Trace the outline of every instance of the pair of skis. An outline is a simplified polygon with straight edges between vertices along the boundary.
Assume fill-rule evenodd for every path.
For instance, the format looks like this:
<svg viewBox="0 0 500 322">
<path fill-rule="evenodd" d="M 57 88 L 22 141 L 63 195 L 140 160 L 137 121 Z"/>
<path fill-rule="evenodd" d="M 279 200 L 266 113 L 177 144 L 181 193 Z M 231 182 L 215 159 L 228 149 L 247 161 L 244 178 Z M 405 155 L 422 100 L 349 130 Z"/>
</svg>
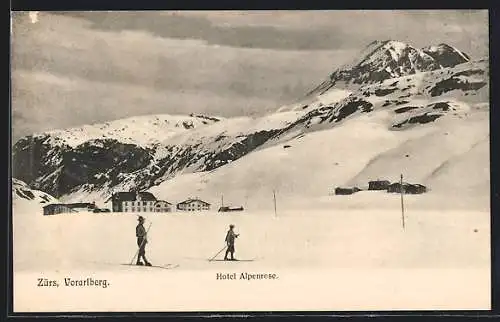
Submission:
<svg viewBox="0 0 500 322">
<path fill-rule="evenodd" d="M 144 268 L 152 268 L 169 269 L 173 269 L 179 267 L 179 264 L 175 264 L 157 265 L 140 265 L 132 264 L 126 263 L 128 264 L 121 264 L 127 266 L 132 266 Z"/>
<path fill-rule="evenodd" d="M 209 260 L 209 262 L 214 262 L 212 261 L 219 262 L 250 262 L 255 260 L 253 259 L 232 259 L 234 260 L 226 259 L 228 260 L 220 259 L 212 259 L 214 260 Z"/>
<path fill-rule="evenodd" d="M 234 261 L 242 261 L 246 262 L 250 261 L 254 261 L 254 259 L 247 259 L 243 260 L 237 259 L 215 259 L 218 255 L 224 251 L 228 246 L 226 244 L 220 251 L 215 254 L 212 258 L 208 259 L 209 262 L 216 261 L 225 261 L 229 262 Z"/>
<path fill-rule="evenodd" d="M 152 223 L 150 223 L 146 231 L 146 233 L 142 242 L 132 259 L 130 263 L 126 264 L 121 264 L 123 265 L 130 266 L 147 267 L 165 269 L 171 269 L 179 267 L 179 265 L 178 264 L 156 265 L 137 265 L 133 263 L 135 258 L 138 256 L 139 250 L 147 240 L 147 235 L 152 225 Z M 215 259 L 218 255 L 224 251 L 228 246 L 226 244 L 220 251 L 215 254 L 212 258 L 208 259 L 209 262 L 216 261 L 253 261 L 253 259 L 246 260 L 232 259 L 228 260 L 224 259 Z"/>
</svg>

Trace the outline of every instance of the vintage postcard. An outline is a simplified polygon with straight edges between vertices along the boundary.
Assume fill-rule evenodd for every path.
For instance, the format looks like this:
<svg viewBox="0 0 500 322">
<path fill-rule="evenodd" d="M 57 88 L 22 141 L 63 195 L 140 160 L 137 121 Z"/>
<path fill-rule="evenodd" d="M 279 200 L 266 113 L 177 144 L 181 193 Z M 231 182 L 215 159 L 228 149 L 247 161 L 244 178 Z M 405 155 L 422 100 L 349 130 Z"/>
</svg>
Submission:
<svg viewBox="0 0 500 322">
<path fill-rule="evenodd" d="M 487 310 L 491 309 L 488 10 L 401 11 L 228 11 L 12 12 L 12 154 L 13 312 L 161 312 Z"/>
</svg>

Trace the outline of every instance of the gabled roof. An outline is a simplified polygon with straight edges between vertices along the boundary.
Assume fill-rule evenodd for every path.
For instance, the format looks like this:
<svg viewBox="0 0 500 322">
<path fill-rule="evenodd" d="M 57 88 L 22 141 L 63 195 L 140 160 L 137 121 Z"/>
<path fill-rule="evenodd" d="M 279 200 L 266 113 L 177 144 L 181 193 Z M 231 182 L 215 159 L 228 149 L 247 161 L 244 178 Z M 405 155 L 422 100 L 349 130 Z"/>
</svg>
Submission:
<svg viewBox="0 0 500 322">
<path fill-rule="evenodd" d="M 148 192 L 139 192 L 139 194 L 142 200 L 147 201 L 155 201 L 157 200 L 155 196 L 152 193 Z"/>
<path fill-rule="evenodd" d="M 136 201 L 137 199 L 137 193 L 135 192 L 117 192 L 112 195 L 111 200 L 114 201 L 118 202 L 123 201 Z M 138 192 L 139 195 L 143 201 L 155 201 L 157 200 L 155 196 L 152 193 L 148 192 Z"/>
<path fill-rule="evenodd" d="M 157 200 L 155 204 L 161 202 L 163 202 L 170 205 L 172 204 L 164 200 Z"/>
<path fill-rule="evenodd" d="M 192 202 L 197 201 L 202 203 L 206 205 L 210 205 L 210 204 L 204 201 L 197 198 L 191 198 L 189 199 L 188 199 L 182 202 L 178 203 L 178 205 L 184 204 L 188 204 Z"/>
<path fill-rule="evenodd" d="M 136 196 L 137 195 L 133 192 L 116 192 L 118 193 L 113 193 L 112 197 L 111 195 L 111 200 L 114 201 L 130 201 L 135 200 Z"/>
</svg>

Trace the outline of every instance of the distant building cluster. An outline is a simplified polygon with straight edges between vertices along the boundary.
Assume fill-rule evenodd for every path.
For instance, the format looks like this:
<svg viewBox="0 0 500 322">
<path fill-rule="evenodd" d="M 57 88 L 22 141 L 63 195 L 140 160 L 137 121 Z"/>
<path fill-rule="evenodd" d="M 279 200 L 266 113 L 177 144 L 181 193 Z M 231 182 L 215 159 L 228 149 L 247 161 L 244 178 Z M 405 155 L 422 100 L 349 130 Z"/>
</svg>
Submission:
<svg viewBox="0 0 500 322">
<path fill-rule="evenodd" d="M 392 183 L 387 180 L 376 180 L 368 182 L 368 190 L 377 191 L 385 191 L 389 193 L 419 194 L 427 193 L 428 188 L 421 184 L 415 184 L 403 182 L 404 183 L 396 182 Z M 336 187 L 334 191 L 335 195 L 350 195 L 364 190 L 358 187 Z"/>
<path fill-rule="evenodd" d="M 151 212 L 162 213 L 174 211 L 173 204 L 164 200 L 159 200 L 151 192 L 116 192 L 111 197 L 113 212 Z M 204 201 L 198 198 L 190 198 L 177 204 L 175 209 L 178 211 L 205 211 L 210 210 L 210 203 Z"/>
<path fill-rule="evenodd" d="M 157 199 L 151 192 L 115 192 L 107 201 L 111 201 L 112 207 L 112 212 L 137 213 L 169 213 L 175 211 L 190 212 L 207 211 L 211 209 L 211 204 L 198 198 L 190 198 L 174 205 L 167 201 Z M 110 210 L 98 208 L 94 203 L 69 203 L 67 204 L 59 203 L 57 204 L 50 204 L 43 207 L 43 215 L 49 215 L 84 212 L 92 212 L 96 213 L 103 212 L 110 212 Z"/>
</svg>

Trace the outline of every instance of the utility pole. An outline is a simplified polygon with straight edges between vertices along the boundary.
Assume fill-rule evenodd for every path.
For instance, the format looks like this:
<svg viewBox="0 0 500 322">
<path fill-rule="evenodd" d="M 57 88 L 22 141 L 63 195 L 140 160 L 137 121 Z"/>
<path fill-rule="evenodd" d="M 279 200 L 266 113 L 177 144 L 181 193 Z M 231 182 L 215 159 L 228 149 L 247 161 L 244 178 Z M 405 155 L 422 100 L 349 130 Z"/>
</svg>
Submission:
<svg viewBox="0 0 500 322">
<path fill-rule="evenodd" d="M 404 207 L 404 201 L 403 197 L 404 193 L 403 178 L 403 174 L 401 174 L 400 180 L 400 184 L 401 202 L 402 219 L 402 223 L 403 231 L 405 228 L 405 224 Z"/>
<path fill-rule="evenodd" d="M 273 194 L 274 206 L 275 217 L 277 217 L 277 213 L 276 202 L 276 195 L 275 190 L 273 190 Z"/>
</svg>

